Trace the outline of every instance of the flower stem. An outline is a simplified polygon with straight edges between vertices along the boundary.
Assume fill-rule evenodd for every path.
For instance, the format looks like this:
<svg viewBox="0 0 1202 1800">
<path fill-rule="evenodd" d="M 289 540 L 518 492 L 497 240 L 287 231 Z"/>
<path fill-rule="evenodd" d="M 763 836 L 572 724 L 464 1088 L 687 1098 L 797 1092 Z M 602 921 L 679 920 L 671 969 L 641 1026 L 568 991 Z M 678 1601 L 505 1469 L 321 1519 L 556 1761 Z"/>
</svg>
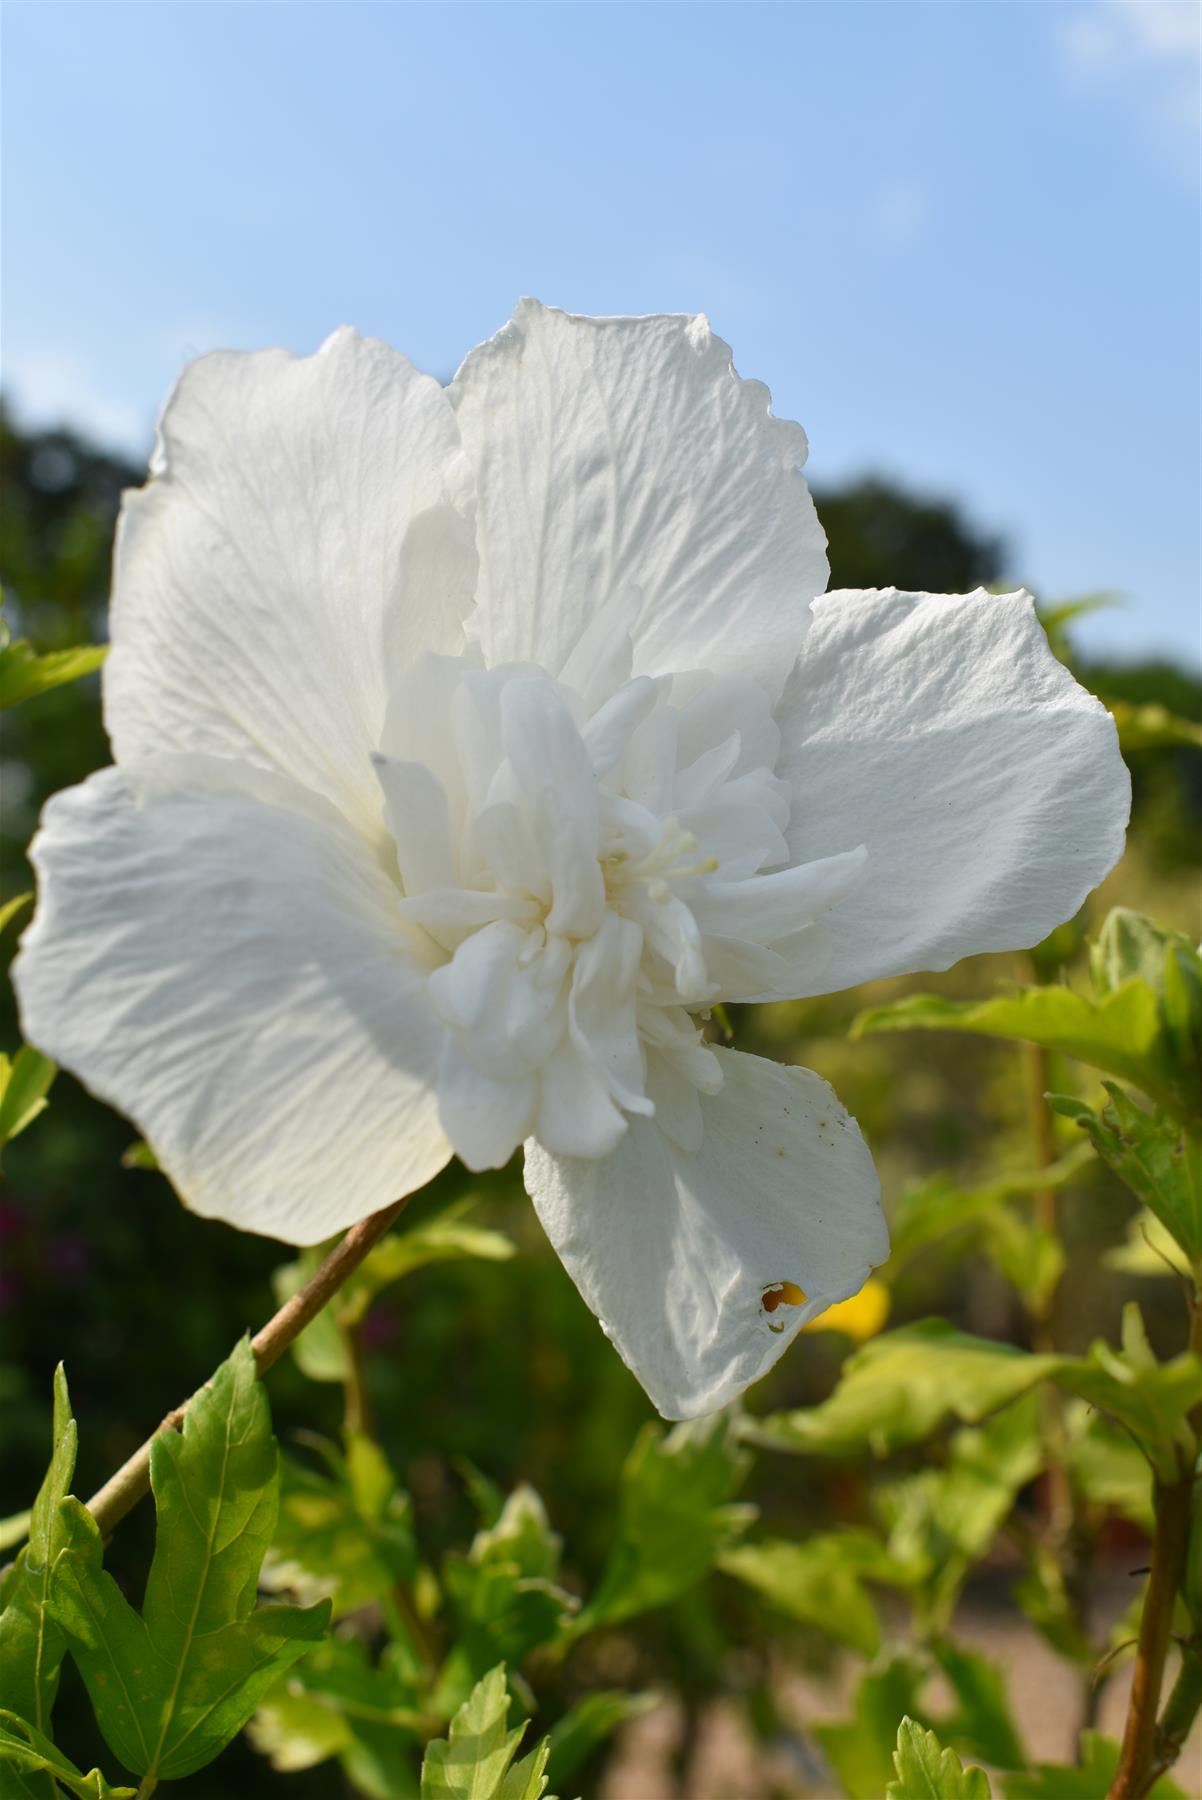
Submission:
<svg viewBox="0 0 1202 1800">
<path fill-rule="evenodd" d="M 260 1376 L 276 1362 L 391 1227 L 406 1204 L 408 1196 L 375 1213 L 351 1227 L 322 1263 L 309 1282 L 285 1303 L 251 1340 Z M 89 1501 L 88 1507 L 105 1538 L 149 1489 L 151 1436 Z M 181 1430 L 189 1401 L 182 1404 L 166 1416 L 158 1429 Z"/>
<path fill-rule="evenodd" d="M 1193 1457 L 1174 1482 L 1154 1484 L 1155 1519 L 1151 1567 L 1142 1611 L 1137 1655 L 1120 1761 L 1107 1800 L 1143 1800 L 1175 1756 L 1202 1697 L 1202 1687 L 1191 1646 L 1187 1647 L 1183 1665 L 1158 1729 L 1157 1716 L 1172 1629 L 1175 1600 L 1184 1575 L 1195 1497 Z M 1190 1349 L 1202 1352 L 1202 1305 L 1195 1294 L 1191 1308 Z"/>
</svg>

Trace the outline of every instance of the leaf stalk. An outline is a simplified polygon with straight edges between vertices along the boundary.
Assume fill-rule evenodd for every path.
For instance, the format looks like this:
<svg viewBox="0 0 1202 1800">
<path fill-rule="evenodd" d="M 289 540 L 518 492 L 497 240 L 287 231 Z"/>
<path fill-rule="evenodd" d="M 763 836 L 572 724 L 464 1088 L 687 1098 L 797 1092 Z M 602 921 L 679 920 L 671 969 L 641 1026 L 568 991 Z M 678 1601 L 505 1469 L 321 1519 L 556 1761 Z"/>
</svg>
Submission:
<svg viewBox="0 0 1202 1800">
<path fill-rule="evenodd" d="M 276 1363 L 303 1329 L 311 1322 L 396 1221 L 408 1201 L 408 1195 L 352 1226 L 329 1254 L 306 1285 L 290 1298 L 250 1340 L 260 1376 Z M 87 1503 L 103 1537 L 108 1537 L 119 1521 L 146 1495 L 150 1486 L 150 1450 L 156 1430 Z M 158 1430 L 181 1430 L 190 1401 L 186 1401 L 165 1416 Z"/>
</svg>

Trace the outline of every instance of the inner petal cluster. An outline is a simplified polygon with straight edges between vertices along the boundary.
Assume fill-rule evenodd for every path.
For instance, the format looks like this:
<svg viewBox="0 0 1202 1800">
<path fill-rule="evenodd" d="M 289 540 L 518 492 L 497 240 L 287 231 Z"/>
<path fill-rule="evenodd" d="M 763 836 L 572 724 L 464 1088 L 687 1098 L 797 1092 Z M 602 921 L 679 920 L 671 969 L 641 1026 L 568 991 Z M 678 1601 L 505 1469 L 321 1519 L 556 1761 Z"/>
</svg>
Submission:
<svg viewBox="0 0 1202 1800">
<path fill-rule="evenodd" d="M 461 1159 L 474 1168 L 499 1166 L 530 1136 L 554 1154 L 598 1158 L 614 1149 L 632 1116 L 653 1117 L 680 1149 L 697 1149 L 702 1137 L 701 1097 L 722 1085 L 719 1061 L 703 1040 L 702 1023 L 715 1003 L 774 992 L 793 937 L 852 886 L 863 864 L 863 850 L 788 868 L 789 789 L 773 772 L 781 742 L 766 693 L 750 678 L 699 673 L 633 677 L 626 658 L 575 654 L 558 678 L 531 664 L 485 668 L 476 655 L 424 657 L 395 684 L 375 762 L 396 854 L 401 914 L 430 944 L 429 994 L 446 1031 L 438 1075 L 441 1123 Z"/>
</svg>

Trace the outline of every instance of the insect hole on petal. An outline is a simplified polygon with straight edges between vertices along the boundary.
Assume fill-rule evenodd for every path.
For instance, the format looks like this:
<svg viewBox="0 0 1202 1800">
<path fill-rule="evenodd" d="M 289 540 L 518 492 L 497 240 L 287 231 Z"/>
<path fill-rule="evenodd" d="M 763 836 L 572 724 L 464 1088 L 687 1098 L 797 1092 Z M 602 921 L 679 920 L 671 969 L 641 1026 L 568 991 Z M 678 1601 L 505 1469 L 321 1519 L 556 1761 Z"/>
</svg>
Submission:
<svg viewBox="0 0 1202 1800">
<path fill-rule="evenodd" d="M 782 1280 L 768 1284 L 764 1289 L 761 1296 L 761 1303 L 766 1313 L 775 1312 L 781 1305 L 796 1306 L 805 1305 L 809 1297 L 800 1286 L 789 1280 Z M 769 1329 L 776 1333 L 783 1332 L 786 1326 L 786 1320 L 769 1321 Z"/>
</svg>

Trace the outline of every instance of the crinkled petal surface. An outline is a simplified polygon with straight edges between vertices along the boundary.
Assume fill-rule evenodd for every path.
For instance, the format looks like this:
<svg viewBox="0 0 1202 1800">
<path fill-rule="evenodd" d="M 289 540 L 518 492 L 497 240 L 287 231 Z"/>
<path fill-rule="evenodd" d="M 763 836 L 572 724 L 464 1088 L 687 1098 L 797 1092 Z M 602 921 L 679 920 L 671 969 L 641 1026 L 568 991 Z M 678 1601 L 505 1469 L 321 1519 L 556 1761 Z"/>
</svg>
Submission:
<svg viewBox="0 0 1202 1800">
<path fill-rule="evenodd" d="M 332 801 L 363 830 L 378 832 L 382 798 L 368 759 L 380 743 L 388 674 L 413 662 L 422 650 L 457 652 L 475 578 L 467 470 L 446 391 L 386 345 L 343 329 L 307 359 L 279 351 L 208 354 L 187 367 L 164 410 L 149 485 L 126 498 L 118 534 L 111 622 L 112 650 L 104 672 L 105 717 L 118 764 L 170 751 L 236 756 L 285 773 Z"/>
<path fill-rule="evenodd" d="M 294 1243 L 315 1243 L 431 1179 L 451 1153 L 438 1119 L 434 1080 L 441 1039 L 404 926 L 393 915 L 398 891 L 334 810 L 288 782 L 204 758 L 168 758 L 134 771 L 106 770 L 50 801 L 31 853 L 40 877 L 41 904 L 13 969 L 26 1037 L 136 1122 L 187 1203 L 199 1213 Z"/>
<path fill-rule="evenodd" d="M 825 541 L 800 469 L 807 450 L 801 427 L 772 417 L 767 389 L 734 373 L 729 347 L 712 334 L 704 318 L 683 315 L 601 319 L 574 317 L 526 300 L 503 331 L 467 356 L 449 389 L 478 484 L 479 610 L 474 626 L 490 663 L 529 659 L 558 674 L 597 610 L 633 590 L 642 608 L 632 627 L 637 674 L 696 668 L 750 672 L 778 692 L 807 627 L 807 603 L 827 585 Z"/>
<path fill-rule="evenodd" d="M 595 1161 L 552 1156 L 532 1141 L 526 1148 L 526 1184 L 550 1240 L 588 1303 L 663 1416 L 687 1418 L 722 1407 L 767 1370 L 803 1323 L 856 1291 L 889 1251 L 878 1180 L 860 1131 L 826 1083 L 814 1073 L 731 1051 L 717 1050 L 725 1080 L 719 1093 L 701 1098 L 705 1136 L 695 1153 L 674 1148 L 653 1121 L 634 1118 L 614 1153 Z"/>
<path fill-rule="evenodd" d="M 844 851 L 851 840 L 868 848 L 864 879 L 790 948 L 790 978 L 774 991 L 782 997 L 832 992 L 878 977 L 946 968 L 963 956 L 1032 946 L 1074 913 L 1122 854 L 1131 787 L 1111 717 L 1053 656 L 1028 594 L 935 596 L 884 590 L 831 592 L 815 602 L 810 630 L 778 711 L 783 746 L 777 769 L 794 790 L 787 835 L 793 860 L 806 861 Z"/>
</svg>

